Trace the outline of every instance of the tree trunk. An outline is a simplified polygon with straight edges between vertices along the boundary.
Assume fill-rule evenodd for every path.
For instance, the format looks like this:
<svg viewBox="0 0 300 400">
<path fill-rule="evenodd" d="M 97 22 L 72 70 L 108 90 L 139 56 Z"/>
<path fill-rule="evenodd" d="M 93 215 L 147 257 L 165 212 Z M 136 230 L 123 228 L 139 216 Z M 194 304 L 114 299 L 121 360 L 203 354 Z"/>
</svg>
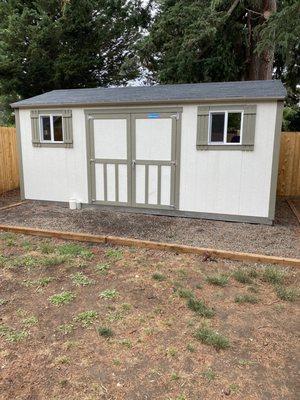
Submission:
<svg viewBox="0 0 300 400">
<path fill-rule="evenodd" d="M 263 0 L 262 7 L 259 11 L 255 11 L 249 10 L 247 16 L 248 34 L 249 42 L 248 44 L 249 48 L 248 71 L 247 78 L 250 80 L 265 80 L 272 79 L 273 66 L 274 58 L 274 45 L 266 49 L 260 53 L 257 53 L 255 50 L 256 46 L 260 39 L 259 34 L 257 36 L 254 32 L 255 27 L 260 25 L 266 22 L 273 13 L 276 12 L 277 8 L 276 0 Z M 259 22 L 257 23 L 258 14 L 260 14 Z"/>
</svg>

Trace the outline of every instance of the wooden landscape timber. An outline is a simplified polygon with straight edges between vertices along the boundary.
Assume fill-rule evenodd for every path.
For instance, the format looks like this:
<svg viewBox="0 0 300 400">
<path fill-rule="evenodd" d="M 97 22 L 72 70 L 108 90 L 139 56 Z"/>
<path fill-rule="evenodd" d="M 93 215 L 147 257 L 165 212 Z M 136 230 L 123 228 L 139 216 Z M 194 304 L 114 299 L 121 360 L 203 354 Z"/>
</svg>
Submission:
<svg viewBox="0 0 300 400">
<path fill-rule="evenodd" d="M 0 225 L 0 231 L 10 232 L 29 235 L 67 240 L 71 240 L 83 242 L 98 243 L 120 246 L 125 246 L 150 249 L 164 251 L 170 251 L 178 253 L 187 253 L 201 255 L 207 258 L 213 257 L 223 259 L 238 261 L 250 262 L 288 266 L 300 267 L 300 259 L 273 256 L 251 253 L 240 252 L 198 247 L 185 245 L 151 241 L 105 235 L 97 235 L 75 232 L 68 232 L 25 227 L 19 226 Z"/>
</svg>

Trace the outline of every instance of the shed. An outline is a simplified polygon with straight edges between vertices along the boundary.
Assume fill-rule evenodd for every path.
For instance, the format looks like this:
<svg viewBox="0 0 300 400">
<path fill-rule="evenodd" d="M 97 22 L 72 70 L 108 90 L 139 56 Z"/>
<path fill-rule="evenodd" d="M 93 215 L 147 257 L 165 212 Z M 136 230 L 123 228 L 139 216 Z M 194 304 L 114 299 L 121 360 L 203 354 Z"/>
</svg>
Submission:
<svg viewBox="0 0 300 400">
<path fill-rule="evenodd" d="M 69 202 L 71 198 L 84 205 L 96 205 L 102 208 L 167 215 L 270 224 L 274 221 L 277 175 L 283 103 L 286 92 L 280 80 L 215 83 L 185 84 L 132 87 L 56 90 L 14 103 L 20 151 L 21 193 L 24 199 Z"/>
</svg>

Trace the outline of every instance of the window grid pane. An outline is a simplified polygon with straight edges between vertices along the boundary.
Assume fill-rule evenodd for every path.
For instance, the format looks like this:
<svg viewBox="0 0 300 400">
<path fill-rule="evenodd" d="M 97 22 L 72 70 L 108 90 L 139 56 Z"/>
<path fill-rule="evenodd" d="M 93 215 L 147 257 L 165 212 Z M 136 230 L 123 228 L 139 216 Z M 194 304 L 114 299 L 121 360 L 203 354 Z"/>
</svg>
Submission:
<svg viewBox="0 0 300 400">
<path fill-rule="evenodd" d="M 63 140 L 63 132 L 62 121 L 62 117 L 60 116 L 53 116 L 53 136 L 54 136 L 53 140 L 56 142 L 62 142 Z"/>
<path fill-rule="evenodd" d="M 45 141 L 51 141 L 51 123 L 50 116 L 43 116 L 42 118 L 41 116 L 42 130 L 42 140 Z"/>
<path fill-rule="evenodd" d="M 213 142 L 224 142 L 224 134 L 225 118 L 225 114 L 224 112 L 222 113 L 212 113 L 211 116 L 211 130 L 210 141 Z"/>
<path fill-rule="evenodd" d="M 226 137 L 226 143 L 240 143 L 241 137 L 241 128 L 242 114 L 239 112 L 228 112 L 227 132 Z"/>
</svg>

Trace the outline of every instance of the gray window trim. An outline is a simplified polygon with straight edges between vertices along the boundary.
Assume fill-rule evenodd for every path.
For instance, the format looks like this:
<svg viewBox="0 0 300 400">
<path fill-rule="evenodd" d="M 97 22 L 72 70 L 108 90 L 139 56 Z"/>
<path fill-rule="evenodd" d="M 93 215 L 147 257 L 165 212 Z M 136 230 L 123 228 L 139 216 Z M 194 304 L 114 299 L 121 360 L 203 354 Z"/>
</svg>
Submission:
<svg viewBox="0 0 300 400">
<path fill-rule="evenodd" d="M 249 151 L 254 150 L 255 124 L 256 112 L 256 105 L 252 104 L 224 104 L 216 105 L 206 104 L 208 105 L 199 106 L 197 114 L 197 139 L 196 146 L 197 150 L 220 150 L 224 151 L 228 150 L 241 151 Z M 211 113 L 215 112 L 242 112 L 242 123 L 241 142 L 236 144 L 220 143 L 216 143 L 210 142 L 210 135 Z M 253 118 L 249 119 L 250 114 Z M 247 136 L 245 133 L 248 129 Z"/>
<path fill-rule="evenodd" d="M 73 148 L 73 138 L 72 115 L 72 111 L 64 109 L 39 109 L 37 110 L 31 110 L 31 116 L 32 138 L 32 143 L 34 147 L 57 148 Z M 45 141 L 42 139 L 41 122 L 41 116 L 52 116 L 54 115 L 62 116 L 63 136 L 63 142 L 49 141 Z"/>
</svg>

